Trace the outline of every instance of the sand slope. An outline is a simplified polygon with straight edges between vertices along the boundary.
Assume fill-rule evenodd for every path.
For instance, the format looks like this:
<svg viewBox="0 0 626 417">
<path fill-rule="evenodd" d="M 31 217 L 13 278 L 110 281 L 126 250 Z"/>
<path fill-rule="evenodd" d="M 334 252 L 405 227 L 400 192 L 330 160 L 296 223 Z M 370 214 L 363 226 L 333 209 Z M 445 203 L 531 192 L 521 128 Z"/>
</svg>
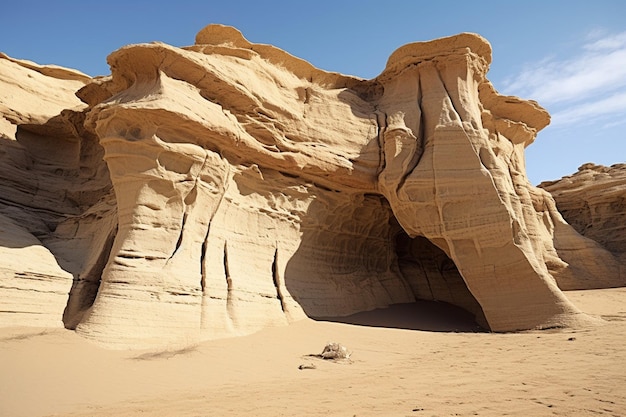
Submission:
<svg viewBox="0 0 626 417">
<path fill-rule="evenodd" d="M 581 330 L 549 331 L 506 334 L 412 330 L 406 328 L 452 329 L 457 318 L 445 316 L 443 321 L 410 320 L 382 312 L 366 314 L 365 319 L 396 328 L 373 327 L 306 320 L 284 327 L 267 329 L 250 336 L 210 341 L 190 347 L 173 347 L 163 351 L 113 351 L 101 349 L 68 331 L 25 328 L 0 329 L 0 416 L 218 416 L 241 415 L 270 416 L 501 416 L 505 415 L 620 416 L 626 414 L 626 349 L 626 289 L 617 289 L 568 292 L 568 296 L 585 311 L 606 318 L 606 325 Z M 340 341 L 353 352 L 350 363 L 329 362 L 305 355 L 319 353 L 327 341 Z M 300 364 L 314 364 L 316 369 L 299 369 Z"/>
</svg>

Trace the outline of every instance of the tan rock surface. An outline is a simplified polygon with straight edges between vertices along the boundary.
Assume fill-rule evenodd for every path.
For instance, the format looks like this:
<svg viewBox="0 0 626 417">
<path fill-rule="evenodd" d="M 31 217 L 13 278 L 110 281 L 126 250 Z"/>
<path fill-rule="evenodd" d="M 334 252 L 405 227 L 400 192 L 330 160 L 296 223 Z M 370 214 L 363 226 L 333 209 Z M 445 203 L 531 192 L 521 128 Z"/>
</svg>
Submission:
<svg viewBox="0 0 626 417">
<path fill-rule="evenodd" d="M 394 88 L 386 88 L 380 104 L 388 116 L 384 137 L 385 166 L 380 176 L 380 185 L 400 223 L 410 236 L 425 236 L 446 252 L 458 267 L 468 287 L 479 303 L 492 330 L 512 330 L 544 326 L 560 326 L 575 318 L 577 311 L 561 293 L 543 262 L 544 249 L 536 246 L 539 240 L 549 242 L 532 206 L 529 183 L 524 174 L 523 149 L 549 121 L 547 113 L 532 102 L 498 96 L 484 78 L 490 59 L 489 45 L 480 37 L 467 35 L 461 48 L 458 44 L 462 35 L 437 46 L 438 55 L 432 56 L 433 43 L 406 45 L 392 55 L 380 79 L 392 78 Z M 408 96 L 402 102 L 396 98 L 397 90 Z M 489 107 L 481 103 L 481 94 L 487 96 L 484 101 Z M 413 86 L 410 96 L 406 85 Z"/>
<path fill-rule="evenodd" d="M 15 325 L 62 326 L 70 289 L 79 283 L 84 270 L 89 269 L 100 251 L 100 240 L 107 238 L 107 229 L 115 226 L 106 219 L 115 219 L 115 203 L 99 211 L 89 208 L 111 189 L 108 171 L 102 160 L 102 151 L 95 137 L 84 130 L 82 110 L 88 107 L 76 97 L 75 92 L 91 79 L 75 71 L 54 66 L 44 66 L 0 55 L 0 179 L 0 320 L 0 325 Z M 97 283 L 100 278 L 101 268 L 90 278 Z"/>
<path fill-rule="evenodd" d="M 568 223 L 580 234 L 600 244 L 602 248 L 612 253 L 621 260 L 622 276 L 626 274 L 624 270 L 626 263 L 626 164 L 618 164 L 608 167 L 588 163 L 581 166 L 577 172 L 560 180 L 544 182 L 538 186 L 550 192 L 555 200 L 558 209 Z"/>
<path fill-rule="evenodd" d="M 93 80 L 75 94 L 88 104 L 35 123 L 19 124 L 15 141 L 3 144 L 3 174 L 19 185 L 47 174 L 50 185 L 30 187 L 27 192 L 6 191 L 8 206 L 20 208 L 4 215 L 38 239 L 73 278 L 63 319 L 66 326 L 91 339 L 113 347 L 139 347 L 240 335 L 308 317 L 339 316 L 419 299 L 442 300 L 467 309 L 483 325 L 497 331 L 580 325 L 592 321 L 565 298 L 558 285 L 580 288 L 614 286 L 623 282 L 615 256 L 565 224 L 548 193 L 530 185 L 525 175 L 524 149 L 549 122 L 549 115 L 534 102 L 498 95 L 486 78 L 492 50 L 484 38 L 471 34 L 406 45 L 392 54 L 383 73 L 372 81 L 323 71 L 270 45 L 251 44 L 233 28 L 211 25 L 199 32 L 194 46 L 178 48 L 159 43 L 126 46 L 108 56 L 112 76 Z M 43 134 L 55 150 L 41 152 Z M 41 213 L 41 207 L 55 207 L 55 214 Z M 28 168 L 18 157 L 38 163 Z M 24 202 L 27 195 L 43 203 Z"/>
<path fill-rule="evenodd" d="M 25 124 L 42 124 L 66 109 L 86 107 L 75 95 L 76 90 L 82 87 L 89 81 L 90 77 L 77 71 L 51 65 L 43 66 L 29 61 L 14 59 L 0 52 L 0 83 L 2 87 L 0 94 L 0 136 L 15 138 L 15 132 L 18 125 Z"/>
</svg>

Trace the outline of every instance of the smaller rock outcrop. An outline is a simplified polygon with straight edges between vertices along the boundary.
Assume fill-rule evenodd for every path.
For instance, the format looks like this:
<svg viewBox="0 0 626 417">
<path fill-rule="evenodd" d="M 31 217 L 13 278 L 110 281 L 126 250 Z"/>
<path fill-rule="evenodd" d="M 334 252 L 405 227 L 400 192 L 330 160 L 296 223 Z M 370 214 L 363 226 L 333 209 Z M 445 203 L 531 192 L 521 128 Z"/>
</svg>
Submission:
<svg viewBox="0 0 626 417">
<path fill-rule="evenodd" d="M 588 163 L 581 166 L 575 174 L 564 177 L 560 180 L 543 182 L 539 186 L 549 192 L 555 200 L 558 209 L 569 224 L 580 234 L 599 243 L 604 248 L 620 259 L 623 277 L 626 261 L 626 164 L 616 164 L 609 167 Z"/>
</svg>

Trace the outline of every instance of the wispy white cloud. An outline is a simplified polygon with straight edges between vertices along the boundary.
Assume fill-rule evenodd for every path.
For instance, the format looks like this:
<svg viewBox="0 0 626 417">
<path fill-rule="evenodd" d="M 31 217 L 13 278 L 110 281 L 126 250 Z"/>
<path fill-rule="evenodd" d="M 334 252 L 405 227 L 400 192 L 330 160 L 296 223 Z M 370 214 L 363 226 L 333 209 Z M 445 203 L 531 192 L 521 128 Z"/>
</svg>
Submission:
<svg viewBox="0 0 626 417">
<path fill-rule="evenodd" d="M 577 104 L 556 112 L 552 115 L 553 119 L 552 125 L 556 127 L 563 125 L 570 125 L 574 123 L 591 123 L 606 119 L 610 119 L 617 113 L 621 113 L 626 117 L 626 91 L 622 91 L 605 98 L 597 99 L 589 102 Z M 613 125 L 621 124 L 621 121 L 617 123 L 608 122 Z M 626 118 L 622 118 L 625 122 Z"/>
<path fill-rule="evenodd" d="M 529 65 L 504 87 L 508 90 L 526 95 L 546 104 L 577 100 L 583 100 L 590 95 L 620 87 L 626 86 L 626 31 L 622 34 L 598 40 L 592 43 L 584 45 L 580 54 L 564 61 L 553 58 L 546 58 L 539 62 Z"/>
<path fill-rule="evenodd" d="M 502 92 L 536 100 L 552 113 L 552 123 L 553 127 L 583 123 L 616 117 L 626 118 L 626 31 L 615 34 L 593 34 L 584 41 L 576 54 L 565 59 L 547 57 L 538 62 L 528 65 L 518 74 L 506 82 Z"/>
<path fill-rule="evenodd" d="M 603 36 L 600 34 L 591 34 L 589 38 L 591 41 L 584 45 L 584 49 L 593 51 L 604 50 L 613 50 L 623 48 L 626 46 L 626 32 L 622 32 L 614 35 Z"/>
<path fill-rule="evenodd" d="M 601 129 L 606 129 L 604 130 L 615 128 L 626 124 L 626 118 L 622 118 L 620 119 L 614 119 L 602 124 Z"/>
</svg>

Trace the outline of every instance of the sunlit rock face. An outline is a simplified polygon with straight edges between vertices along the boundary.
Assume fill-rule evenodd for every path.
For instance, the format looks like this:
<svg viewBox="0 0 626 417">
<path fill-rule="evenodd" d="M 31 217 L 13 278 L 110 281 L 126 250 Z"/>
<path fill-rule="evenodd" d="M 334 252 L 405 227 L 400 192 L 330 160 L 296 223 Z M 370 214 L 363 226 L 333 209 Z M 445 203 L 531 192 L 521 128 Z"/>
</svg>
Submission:
<svg viewBox="0 0 626 417">
<path fill-rule="evenodd" d="M 382 74 L 371 81 L 323 71 L 274 47 L 250 43 L 234 28 L 212 25 L 199 32 L 194 46 L 179 48 L 157 43 L 126 46 L 110 55 L 111 77 L 81 80 L 76 95 L 84 101 L 67 114 L 68 137 L 48 128 L 50 119 L 44 118 L 28 131 L 45 132 L 48 141 L 66 146 L 77 157 L 73 172 L 54 179 L 46 191 L 58 195 L 58 216 L 44 229 L 34 231 L 44 215 L 35 206 L 21 203 L 27 219 L 8 209 L 0 211 L 16 238 L 46 252 L 58 283 L 55 310 L 44 313 L 92 340 L 113 347 L 143 347 L 245 334 L 303 318 L 337 316 L 422 299 L 446 301 L 469 310 L 484 327 L 498 331 L 577 325 L 591 321 L 566 299 L 559 287 L 584 288 L 615 285 L 621 281 L 617 259 L 592 240 L 582 237 L 563 220 L 549 194 L 529 184 L 525 174 L 524 149 L 549 122 L 549 115 L 534 102 L 499 95 L 485 77 L 492 56 L 488 42 L 474 33 L 407 45 L 392 54 Z M 0 301 L 19 293 L 38 301 L 23 309 L 37 315 L 48 297 L 25 285 L 14 264 L 0 285 Z M 34 179 L 48 168 L 28 168 L 3 155 L 1 168 Z M 7 134 L 1 149 L 19 148 L 26 159 L 39 150 L 40 141 L 26 149 Z M 68 207 L 58 189 L 81 189 Z M 16 206 L 20 194 L 11 192 L 2 207 Z M 55 166 L 66 163 L 65 154 L 48 153 Z M 9 121 L 10 126 L 26 129 L 21 121 Z M 25 243 L 18 248 L 21 256 L 28 257 Z M 605 263 L 589 261 L 599 255 Z"/>
<path fill-rule="evenodd" d="M 524 148 L 534 140 L 537 132 L 549 123 L 549 115 L 534 102 L 498 95 L 485 77 L 490 58 L 488 42 L 478 36 L 464 34 L 451 38 L 404 46 L 392 55 L 385 70 L 377 79 L 385 86 L 377 108 L 384 113 L 386 123 L 382 136 L 384 166 L 379 176 L 379 188 L 389 201 L 395 216 L 409 236 L 424 236 L 441 248 L 455 263 L 470 291 L 481 306 L 490 328 L 497 331 L 567 325 L 584 319 L 563 295 L 557 285 L 579 288 L 619 282 L 619 269 L 614 268 L 615 260 L 573 231 L 561 218 L 549 196 L 529 183 L 526 177 L 524 163 Z M 567 253 L 567 263 L 563 262 L 553 243 L 566 241 L 565 253 L 569 247 L 584 248 L 586 256 L 582 258 Z M 600 254 L 609 264 L 589 261 L 591 252 Z M 593 276 L 603 277 L 594 281 Z"/>
<path fill-rule="evenodd" d="M 587 250 L 581 255 L 586 257 L 588 263 L 606 263 L 614 269 L 621 269 L 621 282 L 613 280 L 602 285 L 601 275 L 594 280 L 599 287 L 606 286 L 625 286 L 626 274 L 626 164 L 618 164 L 608 167 L 588 163 L 581 166 L 576 173 L 556 181 L 544 182 L 538 186 L 549 192 L 555 200 L 558 209 L 565 219 L 577 232 L 593 241 L 593 246 L 601 246 L 600 250 L 596 249 L 593 253 Z M 619 261 L 615 261 L 605 252 L 608 252 Z M 613 272 L 609 277 L 616 276 Z"/>
</svg>

